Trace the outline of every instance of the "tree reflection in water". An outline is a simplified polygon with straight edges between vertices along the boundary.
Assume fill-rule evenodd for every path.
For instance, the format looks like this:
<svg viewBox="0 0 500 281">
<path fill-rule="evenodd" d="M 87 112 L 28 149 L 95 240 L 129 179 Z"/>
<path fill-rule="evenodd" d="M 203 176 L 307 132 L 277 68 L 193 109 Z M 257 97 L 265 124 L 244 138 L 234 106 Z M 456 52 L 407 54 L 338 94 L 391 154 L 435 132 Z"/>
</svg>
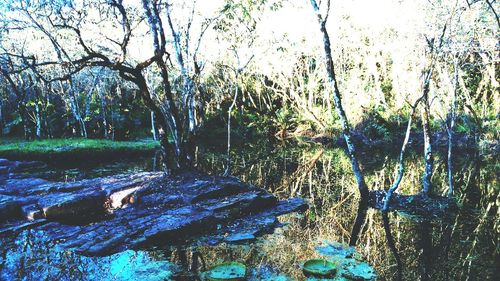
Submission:
<svg viewBox="0 0 500 281">
<path fill-rule="evenodd" d="M 186 276 L 170 277 L 179 280 L 194 280 L 199 272 L 224 261 L 242 261 L 252 270 L 257 268 L 274 275 L 283 274 L 297 281 L 303 278 L 300 262 L 313 258 L 321 258 L 314 250 L 323 240 L 345 242 L 355 246 L 358 251 L 375 269 L 381 280 L 491 280 L 495 275 L 498 262 L 498 199 L 497 160 L 476 154 L 456 155 L 455 194 L 460 208 L 455 212 L 439 218 L 412 217 L 399 212 L 392 212 L 383 217 L 379 211 L 359 205 L 348 159 L 340 149 L 269 146 L 259 150 L 256 146 L 242 149 L 233 158 L 233 173 L 244 181 L 265 188 L 280 198 L 289 198 L 292 194 L 309 199 L 311 208 L 302 216 L 288 215 L 280 221 L 290 223 L 285 227 L 251 245 L 226 245 L 191 247 L 157 251 L 127 251 L 111 257 L 87 258 L 60 249 L 43 239 L 43 233 L 36 231 L 21 233 L 14 237 L 0 237 L 0 280 L 9 280 L 23 278 L 27 280 L 124 280 L 125 276 L 137 276 L 140 272 L 149 274 L 161 268 Z M 385 189 L 394 177 L 391 167 L 396 159 L 379 157 L 376 151 L 370 151 L 369 156 L 361 159 L 369 182 L 373 189 Z M 400 193 L 411 194 L 418 192 L 420 181 L 420 154 L 413 157 L 411 153 L 407 159 L 408 172 L 401 185 Z M 102 167 L 93 172 L 86 168 L 86 177 L 99 176 L 131 170 L 143 170 L 152 167 L 152 163 L 127 162 L 107 166 L 105 172 Z M 225 157 L 216 152 L 204 151 L 205 157 L 200 158 L 200 169 L 216 174 L 222 173 Z M 446 186 L 446 166 L 437 164 L 435 175 L 436 186 Z M 263 274 L 258 272 L 259 280 L 266 280 Z"/>
</svg>

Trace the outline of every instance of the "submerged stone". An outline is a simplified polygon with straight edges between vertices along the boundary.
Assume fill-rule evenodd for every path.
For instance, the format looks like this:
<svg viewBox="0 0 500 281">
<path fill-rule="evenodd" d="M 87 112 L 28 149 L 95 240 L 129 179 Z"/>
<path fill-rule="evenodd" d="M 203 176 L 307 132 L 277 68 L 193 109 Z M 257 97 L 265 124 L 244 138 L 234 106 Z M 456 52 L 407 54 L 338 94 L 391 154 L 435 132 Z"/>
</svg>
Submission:
<svg viewBox="0 0 500 281">
<path fill-rule="evenodd" d="M 337 242 L 331 242 L 325 241 L 325 245 L 316 247 L 316 249 L 320 254 L 332 257 L 340 256 L 346 258 L 352 257 L 354 255 L 355 251 L 354 247 L 347 247 Z"/>
<path fill-rule="evenodd" d="M 237 262 L 227 262 L 215 266 L 210 269 L 206 272 L 201 275 L 207 280 L 214 281 L 233 281 L 244 280 L 246 276 L 247 272 L 246 266 L 244 264 Z"/>
<path fill-rule="evenodd" d="M 354 247 L 345 246 L 337 242 L 324 241 L 325 245 L 316 247 L 317 252 L 327 257 L 329 261 L 337 265 L 338 270 L 334 280 L 376 280 L 377 276 L 372 266 L 367 263 L 360 260 L 359 256 Z"/>
<path fill-rule="evenodd" d="M 374 272 L 373 268 L 368 264 L 364 262 L 358 262 L 360 263 L 355 263 L 347 266 L 343 272 L 342 275 L 348 279 L 351 280 L 361 281 L 368 280 L 375 280 L 377 276 Z"/>
</svg>

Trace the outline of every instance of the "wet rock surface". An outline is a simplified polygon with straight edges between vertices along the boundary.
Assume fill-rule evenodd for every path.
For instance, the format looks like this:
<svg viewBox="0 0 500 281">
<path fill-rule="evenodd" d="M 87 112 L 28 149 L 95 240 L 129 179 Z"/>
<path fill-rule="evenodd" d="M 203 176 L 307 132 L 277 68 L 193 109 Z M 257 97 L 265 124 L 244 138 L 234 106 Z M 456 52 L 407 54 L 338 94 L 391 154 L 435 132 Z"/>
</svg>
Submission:
<svg viewBox="0 0 500 281">
<path fill-rule="evenodd" d="M 44 164 L 39 162 L 12 162 L 0 158 L 0 236 L 7 235 L 29 228 L 41 230 L 62 249 L 68 249 L 84 255 L 95 256 L 107 255 L 130 249 L 139 249 L 153 246 L 194 241 L 199 244 L 216 244 L 221 242 L 236 243 L 252 240 L 265 233 L 271 233 L 275 228 L 280 226 L 277 216 L 292 212 L 305 210 L 307 206 L 303 200 L 298 198 L 281 201 L 262 189 L 242 182 L 236 178 L 205 175 L 201 173 L 186 173 L 178 176 L 166 177 L 162 172 L 146 172 L 85 180 L 70 183 L 52 182 L 36 178 L 21 178 L 17 172 Z"/>
</svg>

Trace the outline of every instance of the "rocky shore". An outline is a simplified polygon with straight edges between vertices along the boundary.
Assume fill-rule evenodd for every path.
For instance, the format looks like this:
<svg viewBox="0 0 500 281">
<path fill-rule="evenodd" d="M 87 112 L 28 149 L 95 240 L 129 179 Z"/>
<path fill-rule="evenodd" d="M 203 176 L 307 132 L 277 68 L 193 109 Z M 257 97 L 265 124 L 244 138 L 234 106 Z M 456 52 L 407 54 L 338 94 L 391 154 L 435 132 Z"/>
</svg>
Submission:
<svg viewBox="0 0 500 281">
<path fill-rule="evenodd" d="M 0 236 L 12 235 L 25 229 L 34 229 L 42 231 L 62 249 L 75 251 L 83 255 L 96 256 L 107 255 L 130 249 L 146 248 L 152 246 L 187 242 L 207 244 L 216 244 L 221 242 L 234 243 L 249 241 L 265 233 L 270 233 L 280 225 L 277 217 L 283 214 L 305 210 L 308 206 L 302 199 L 297 198 L 281 201 L 262 189 L 242 182 L 236 178 L 230 177 L 210 176 L 197 172 L 191 172 L 169 177 L 160 172 L 146 172 L 91 179 L 73 182 L 53 182 L 38 178 L 23 177 L 19 172 L 45 164 L 38 162 L 19 162 L 0 159 Z"/>
</svg>

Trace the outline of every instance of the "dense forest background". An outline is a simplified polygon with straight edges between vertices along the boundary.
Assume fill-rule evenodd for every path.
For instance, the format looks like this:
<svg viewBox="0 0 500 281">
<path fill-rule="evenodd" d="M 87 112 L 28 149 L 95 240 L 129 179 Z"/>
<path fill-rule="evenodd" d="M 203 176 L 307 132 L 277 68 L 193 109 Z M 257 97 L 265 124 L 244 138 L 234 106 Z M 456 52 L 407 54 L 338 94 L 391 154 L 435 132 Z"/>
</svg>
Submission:
<svg viewBox="0 0 500 281">
<path fill-rule="evenodd" d="M 332 38 L 332 48 L 344 105 L 353 124 L 371 138 L 390 138 L 393 131 L 403 131 L 413 103 L 420 96 L 423 71 L 432 63 L 433 69 L 430 81 L 431 126 L 438 131 L 444 129 L 456 87 L 457 117 L 456 132 L 470 134 L 486 140 L 497 140 L 499 103 L 498 38 L 499 25 L 495 1 L 386 1 L 374 3 L 370 1 L 355 1 L 344 3 L 339 1 L 332 4 L 328 26 Z M 231 108 L 238 136 L 249 134 L 276 135 L 282 138 L 292 135 L 332 135 L 339 131 L 340 125 L 332 110 L 330 94 L 325 88 L 325 67 L 321 59 L 321 40 L 312 10 L 306 1 L 218 1 L 208 4 L 194 1 L 172 4 L 168 20 L 172 28 L 166 32 L 169 78 L 174 99 L 180 99 L 188 81 L 192 88 L 196 122 L 202 132 L 224 136 L 227 112 Z M 118 71 L 96 64 L 81 69 L 72 62 L 85 54 L 84 46 L 103 54 L 111 60 L 123 60 L 123 64 L 135 64 L 153 53 L 145 17 L 138 11 L 140 2 L 124 6 L 130 14 L 129 21 L 130 35 L 125 57 L 121 58 L 120 38 L 124 33 L 118 8 L 112 5 L 100 7 L 97 1 L 19 1 L 4 1 L 0 8 L 3 15 L 1 24 L 0 133 L 4 136 L 14 136 L 29 139 L 76 137 L 124 139 L 152 137 L 151 121 L 156 117 L 145 105 L 136 86 L 120 76 Z M 154 65 L 142 71 L 154 100 L 163 101 L 159 69 Z M 458 69 L 458 81 L 454 81 L 454 64 Z"/>
</svg>

